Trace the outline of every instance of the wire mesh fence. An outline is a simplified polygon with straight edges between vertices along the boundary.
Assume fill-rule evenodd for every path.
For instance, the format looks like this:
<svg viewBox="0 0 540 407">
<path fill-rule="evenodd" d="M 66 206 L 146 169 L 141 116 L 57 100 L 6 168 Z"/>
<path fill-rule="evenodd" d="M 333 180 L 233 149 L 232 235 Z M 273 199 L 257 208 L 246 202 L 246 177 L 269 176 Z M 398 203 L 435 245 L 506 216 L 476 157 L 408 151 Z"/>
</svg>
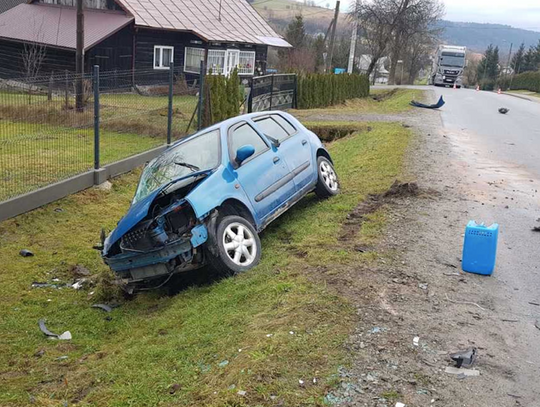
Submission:
<svg viewBox="0 0 540 407">
<path fill-rule="evenodd" d="M 172 141 L 197 128 L 195 111 L 198 103 L 198 79 L 187 80 L 179 68 L 171 71 L 121 71 L 100 73 L 98 83 L 94 73 L 78 76 L 68 73 L 62 73 L 44 77 L 0 79 L 0 202 L 68 178 L 92 169 L 96 159 L 95 148 L 97 145 L 98 161 L 103 166 L 165 144 L 169 132 Z M 99 110 L 93 111 L 96 97 L 99 103 Z M 96 118 L 100 137 L 96 138 L 95 130 Z"/>
</svg>

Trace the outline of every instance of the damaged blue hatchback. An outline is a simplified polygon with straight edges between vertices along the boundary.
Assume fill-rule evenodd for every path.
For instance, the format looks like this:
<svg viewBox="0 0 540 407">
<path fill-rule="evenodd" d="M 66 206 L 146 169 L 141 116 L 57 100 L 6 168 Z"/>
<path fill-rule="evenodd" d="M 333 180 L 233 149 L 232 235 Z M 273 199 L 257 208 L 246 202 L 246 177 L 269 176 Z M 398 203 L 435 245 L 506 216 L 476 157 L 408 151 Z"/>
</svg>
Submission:
<svg viewBox="0 0 540 407">
<path fill-rule="evenodd" d="M 282 112 L 266 112 L 240 116 L 215 125 L 176 143 L 147 165 L 142 175 L 130 209 L 110 235 L 103 241 L 102 256 L 128 292 L 132 292 L 142 287 L 156 287 L 165 284 L 173 274 L 194 269 L 209 264 L 220 270 L 233 273 L 245 271 L 255 266 L 260 260 L 261 244 L 258 235 L 267 225 L 307 194 L 313 191 L 323 199 L 339 193 L 339 182 L 330 156 L 318 137 L 289 114 Z"/>
</svg>

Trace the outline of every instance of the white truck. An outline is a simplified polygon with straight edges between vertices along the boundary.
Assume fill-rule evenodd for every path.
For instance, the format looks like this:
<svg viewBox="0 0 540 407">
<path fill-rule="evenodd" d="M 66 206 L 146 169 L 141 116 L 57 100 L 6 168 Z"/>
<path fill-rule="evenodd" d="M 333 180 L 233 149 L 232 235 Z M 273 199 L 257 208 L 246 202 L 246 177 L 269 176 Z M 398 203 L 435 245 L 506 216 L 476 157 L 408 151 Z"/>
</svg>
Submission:
<svg viewBox="0 0 540 407">
<path fill-rule="evenodd" d="M 466 65 L 466 47 L 460 46 L 440 45 L 438 48 L 437 53 L 434 59 L 430 79 L 430 84 L 437 86 L 455 86 L 459 89 L 462 85 L 462 81 L 463 71 Z"/>
</svg>

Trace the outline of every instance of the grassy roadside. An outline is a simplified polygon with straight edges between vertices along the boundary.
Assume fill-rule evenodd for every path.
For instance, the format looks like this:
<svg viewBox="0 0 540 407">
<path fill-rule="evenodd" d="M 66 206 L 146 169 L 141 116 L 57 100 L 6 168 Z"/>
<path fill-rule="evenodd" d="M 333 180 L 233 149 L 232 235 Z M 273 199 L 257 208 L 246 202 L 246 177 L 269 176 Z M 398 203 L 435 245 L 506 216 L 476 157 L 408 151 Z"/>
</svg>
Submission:
<svg viewBox="0 0 540 407">
<path fill-rule="evenodd" d="M 394 114 L 407 112 L 412 108 L 409 104 L 411 100 L 422 100 L 424 91 L 415 89 L 397 89 L 393 90 L 381 89 L 375 89 L 371 91 L 370 97 L 350 100 L 343 104 L 321 109 L 297 110 L 292 110 L 291 113 L 297 117 L 312 117 L 321 114 L 328 115 L 351 114 Z"/>
<path fill-rule="evenodd" d="M 339 274 L 339 265 L 370 262 L 370 256 L 341 245 L 339 239 L 341 226 L 347 215 L 367 194 L 383 192 L 399 176 L 410 133 L 399 124 L 373 123 L 366 130 L 329 144 L 344 192 L 332 200 L 320 201 L 310 195 L 269 227 L 262 237 L 264 252 L 261 265 L 251 272 L 207 285 L 193 286 L 170 298 L 159 292 L 143 294 L 112 312 L 112 321 L 106 321 L 102 312 L 88 307 L 97 300 L 86 291 L 29 288 L 33 281 L 50 281 L 55 277 L 65 282 L 71 282 L 70 266 L 82 264 L 96 274 L 106 272 L 97 254 L 92 248 L 102 226 L 111 229 L 130 203 L 138 172 L 116 179 L 112 192 L 89 190 L 0 224 L 0 280 L 3 288 L 0 325 L 0 405 L 26 405 L 32 400 L 38 405 L 57 405 L 62 401 L 100 406 L 142 405 L 229 406 L 284 405 L 322 405 L 325 393 L 334 386 L 337 367 L 347 361 L 343 345 L 355 321 L 355 312 L 337 292 L 329 276 Z M 384 223 L 384 212 L 372 214 L 357 238 L 359 242 L 373 240 Z M 49 329 L 55 332 L 71 331 L 74 340 L 68 342 L 48 341 L 38 330 L 37 319 L 46 317 Z M 22 258 L 17 254 L 22 247 L 34 250 L 36 257 Z M 46 352 L 40 357 L 34 356 L 39 349 Z"/>
</svg>

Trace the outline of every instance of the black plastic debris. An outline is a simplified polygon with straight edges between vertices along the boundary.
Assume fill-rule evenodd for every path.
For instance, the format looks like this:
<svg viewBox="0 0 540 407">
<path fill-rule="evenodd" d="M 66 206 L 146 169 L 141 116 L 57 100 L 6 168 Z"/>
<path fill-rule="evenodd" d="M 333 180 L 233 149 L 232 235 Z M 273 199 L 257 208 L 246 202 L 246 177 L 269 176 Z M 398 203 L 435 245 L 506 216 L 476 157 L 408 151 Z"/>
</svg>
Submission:
<svg viewBox="0 0 540 407">
<path fill-rule="evenodd" d="M 445 103 L 445 102 L 442 95 L 436 104 L 427 105 L 417 101 L 413 100 L 410 103 L 411 106 L 422 108 L 431 109 L 437 109 L 442 107 Z"/>
<path fill-rule="evenodd" d="M 39 325 L 40 330 L 47 336 L 55 339 L 64 340 L 68 340 L 72 339 L 72 334 L 68 331 L 67 331 L 60 335 L 54 333 L 48 330 L 46 326 L 45 325 L 45 321 L 44 319 L 40 319 L 38 323 Z"/>
<path fill-rule="evenodd" d="M 25 249 L 23 249 L 18 253 L 23 257 L 30 257 L 34 256 L 34 253 L 29 250 Z"/>
<path fill-rule="evenodd" d="M 509 112 L 509 109 L 507 108 L 500 108 L 498 109 L 499 113 L 504 114 L 505 114 Z"/>
<path fill-rule="evenodd" d="M 471 366 L 475 362 L 477 355 L 477 349 L 473 347 L 465 350 L 450 354 L 450 358 L 456 362 L 456 368 L 460 368 L 463 366 Z"/>
<path fill-rule="evenodd" d="M 540 227 L 535 226 L 535 227 L 532 228 L 532 231 L 536 232 L 540 232 Z"/>
<path fill-rule="evenodd" d="M 106 304 L 94 304 L 90 307 L 100 309 L 108 313 L 110 313 L 112 311 L 112 307 Z"/>
</svg>

